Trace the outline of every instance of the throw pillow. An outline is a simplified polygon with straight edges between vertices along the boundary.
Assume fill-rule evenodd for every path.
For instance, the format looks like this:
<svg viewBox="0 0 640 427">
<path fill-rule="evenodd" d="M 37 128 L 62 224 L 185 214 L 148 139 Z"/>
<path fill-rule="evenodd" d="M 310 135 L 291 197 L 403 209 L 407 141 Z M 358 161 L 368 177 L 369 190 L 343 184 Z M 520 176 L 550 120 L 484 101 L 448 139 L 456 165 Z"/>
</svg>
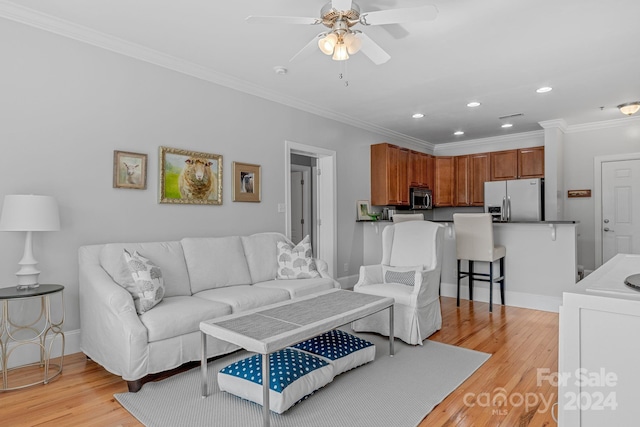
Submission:
<svg viewBox="0 0 640 427">
<path fill-rule="evenodd" d="M 383 266 L 383 283 L 395 283 L 413 287 L 416 283 L 419 284 L 422 280 L 422 274 L 421 276 L 422 267 L 399 267 Z"/>
<path fill-rule="evenodd" d="M 131 255 L 126 249 L 123 252 L 123 256 L 134 282 L 125 284 L 125 288 L 129 291 L 133 298 L 137 313 L 140 315 L 149 310 L 159 303 L 162 299 L 165 291 L 162 273 L 159 267 L 136 251 Z"/>
<path fill-rule="evenodd" d="M 292 347 L 321 357 L 329 360 L 334 367 L 334 375 L 338 375 L 342 373 L 374 360 L 375 356 L 375 346 L 370 342 L 350 334 L 341 330 L 333 330 L 309 339 Z"/>
<path fill-rule="evenodd" d="M 312 256 L 312 250 L 309 236 L 307 235 L 298 245 L 294 246 L 288 242 L 277 242 L 277 256 L 278 262 L 277 279 L 299 279 L 316 278 L 320 276 Z"/>
<path fill-rule="evenodd" d="M 286 348 L 269 355 L 270 366 L 269 403 L 270 409 L 280 415 L 296 403 L 333 380 L 333 366 L 320 358 L 291 348 Z M 263 399 L 262 374 L 262 356 L 258 354 L 228 365 L 218 372 L 218 385 L 221 390 L 262 405 Z"/>
</svg>

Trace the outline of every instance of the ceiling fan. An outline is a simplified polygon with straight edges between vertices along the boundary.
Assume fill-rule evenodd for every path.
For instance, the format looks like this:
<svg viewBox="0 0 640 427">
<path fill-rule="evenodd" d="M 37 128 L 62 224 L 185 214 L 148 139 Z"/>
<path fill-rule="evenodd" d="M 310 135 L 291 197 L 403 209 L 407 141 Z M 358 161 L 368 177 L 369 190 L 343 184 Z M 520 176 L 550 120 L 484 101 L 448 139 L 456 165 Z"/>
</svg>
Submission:
<svg viewBox="0 0 640 427">
<path fill-rule="evenodd" d="M 363 32 L 353 27 L 359 24 L 363 26 L 395 24 L 431 20 L 437 17 L 438 12 L 435 6 L 428 6 L 367 12 L 361 12 L 359 6 L 350 0 L 332 0 L 321 9 L 320 18 L 277 16 L 250 16 L 245 19 L 248 23 L 271 24 L 282 24 L 323 25 L 329 28 L 329 30 L 318 34 L 301 50 L 290 60 L 292 61 L 302 54 L 311 51 L 316 43 L 320 50 L 327 55 L 331 55 L 333 60 L 342 61 L 361 50 L 369 59 L 377 65 L 385 63 L 390 59 L 390 55 Z"/>
</svg>

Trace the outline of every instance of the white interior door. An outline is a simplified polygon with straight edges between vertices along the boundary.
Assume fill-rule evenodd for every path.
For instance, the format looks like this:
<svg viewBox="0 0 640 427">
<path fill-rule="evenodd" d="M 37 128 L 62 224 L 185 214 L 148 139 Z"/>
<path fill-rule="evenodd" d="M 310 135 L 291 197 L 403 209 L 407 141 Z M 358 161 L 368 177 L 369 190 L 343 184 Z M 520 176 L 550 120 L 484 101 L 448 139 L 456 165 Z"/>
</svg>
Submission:
<svg viewBox="0 0 640 427">
<path fill-rule="evenodd" d="M 602 259 L 603 263 L 619 253 L 629 253 L 640 254 L 640 160 L 635 159 L 631 160 L 602 162 L 602 215 L 601 219 Z"/>
</svg>

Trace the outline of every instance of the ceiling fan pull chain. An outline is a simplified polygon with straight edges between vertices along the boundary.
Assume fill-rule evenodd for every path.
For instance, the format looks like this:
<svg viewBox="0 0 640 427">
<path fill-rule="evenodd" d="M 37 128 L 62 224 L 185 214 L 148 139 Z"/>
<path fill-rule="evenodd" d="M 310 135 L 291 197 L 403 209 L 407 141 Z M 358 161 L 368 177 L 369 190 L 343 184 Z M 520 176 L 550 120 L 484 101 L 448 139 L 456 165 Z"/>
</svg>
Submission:
<svg viewBox="0 0 640 427">
<path fill-rule="evenodd" d="M 344 80 L 344 86 L 347 87 L 349 86 L 347 67 L 348 67 L 347 62 L 348 61 L 340 61 L 340 71 L 338 75 L 338 76 L 340 80 Z"/>
</svg>

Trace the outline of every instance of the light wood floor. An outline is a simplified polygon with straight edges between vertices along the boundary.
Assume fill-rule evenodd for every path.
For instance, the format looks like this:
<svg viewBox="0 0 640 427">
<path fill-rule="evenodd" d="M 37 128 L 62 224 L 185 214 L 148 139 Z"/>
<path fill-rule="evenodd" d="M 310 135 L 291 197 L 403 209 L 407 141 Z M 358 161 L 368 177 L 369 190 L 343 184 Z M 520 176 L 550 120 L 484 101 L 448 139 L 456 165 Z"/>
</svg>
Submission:
<svg viewBox="0 0 640 427">
<path fill-rule="evenodd" d="M 557 372 L 558 346 L 558 314 L 532 310 L 494 305 L 494 313 L 489 315 L 487 303 L 462 301 L 458 309 L 453 298 L 442 297 L 443 328 L 428 339 L 493 354 L 489 360 L 425 418 L 419 426 L 555 426 L 556 407 L 550 408 L 557 400 L 557 389 L 545 381 L 538 382 L 538 369 L 546 369 L 551 373 Z M 127 392 L 126 383 L 79 353 L 64 357 L 64 373 L 47 385 L 39 385 L 20 390 L 0 393 L 0 426 L 141 426 L 113 397 L 113 393 Z"/>
</svg>

